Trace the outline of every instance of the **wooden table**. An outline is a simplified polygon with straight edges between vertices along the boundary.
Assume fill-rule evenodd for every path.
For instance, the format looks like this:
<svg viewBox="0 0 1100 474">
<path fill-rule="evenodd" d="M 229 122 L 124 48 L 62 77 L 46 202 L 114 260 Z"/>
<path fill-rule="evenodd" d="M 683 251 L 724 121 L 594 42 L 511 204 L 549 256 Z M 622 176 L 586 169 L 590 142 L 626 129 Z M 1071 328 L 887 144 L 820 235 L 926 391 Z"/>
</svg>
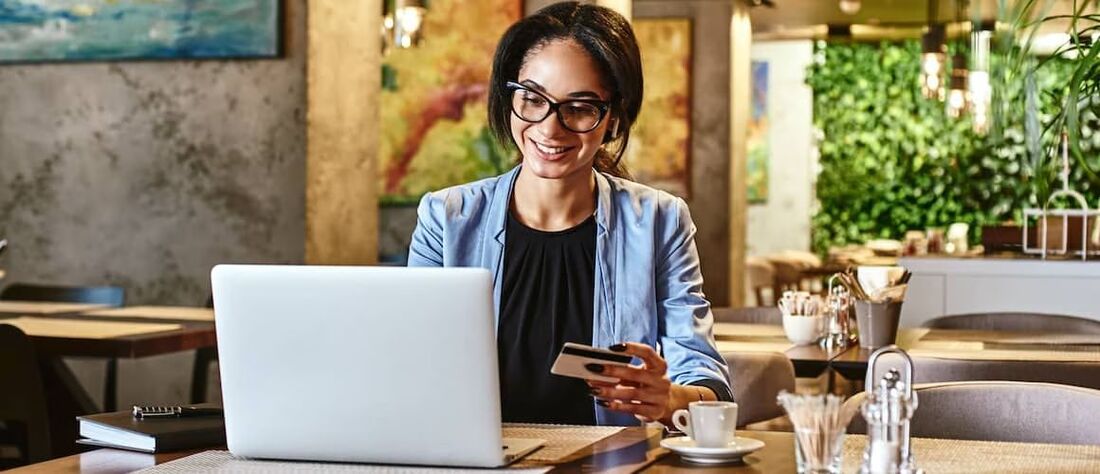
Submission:
<svg viewBox="0 0 1100 474">
<path fill-rule="evenodd" d="M 824 278 L 830 277 L 837 273 L 841 273 L 854 266 L 854 264 L 826 263 L 820 266 L 811 267 L 800 269 L 801 279 Z"/>
<path fill-rule="evenodd" d="M 686 463 L 659 445 L 661 432 L 638 427 L 628 429 L 598 442 L 572 456 L 566 461 L 554 467 L 553 472 L 598 472 L 609 473 L 702 471 L 727 472 L 794 472 L 793 442 L 790 433 L 746 432 L 739 435 L 762 440 L 766 443 L 764 448 L 746 458 L 746 464 L 714 467 L 702 467 Z M 50 473 L 113 474 L 143 469 L 194 454 L 200 451 L 189 451 L 154 455 L 110 449 L 100 449 L 8 471 L 16 474 L 39 473 Z"/>
<path fill-rule="evenodd" d="M 213 322 L 151 320 L 147 318 L 82 317 L 79 313 L 45 316 L 22 317 L 16 316 L 0 316 L 0 322 L 22 322 L 38 356 L 50 411 L 52 447 L 56 453 L 79 453 L 79 449 L 73 442 L 77 436 L 76 416 L 113 410 L 117 377 L 109 361 L 105 391 L 105 409 L 98 408 L 61 358 L 66 357 L 100 357 L 113 361 L 118 358 L 137 358 L 217 346 Z M 119 323 L 143 324 L 158 328 L 172 328 L 155 332 L 107 337 L 94 337 L 98 329 L 115 327 Z"/>
<path fill-rule="evenodd" d="M 80 313 L 81 312 L 105 308 L 109 305 L 100 304 L 30 301 L 0 300 L 0 315 L 12 316 L 25 315 L 56 315 Z"/>
<path fill-rule="evenodd" d="M 0 319 L 0 325 L 6 320 L 13 321 L 20 320 L 29 321 L 72 322 L 75 330 L 68 334 L 43 334 L 27 333 L 39 355 L 66 357 L 136 358 L 170 353 L 212 346 L 217 343 L 213 323 L 199 322 L 187 322 L 171 323 L 179 327 L 156 332 L 110 337 L 90 337 L 79 330 L 81 327 L 111 324 L 116 321 L 102 321 L 91 319 L 82 319 L 77 315 L 64 316 L 8 318 Z M 158 324 L 147 321 L 127 321 L 135 324 L 154 325 Z"/>
<path fill-rule="evenodd" d="M 914 357 L 967 360 L 1008 361 L 1083 362 L 1100 364 L 1100 336 L 1041 332 L 976 331 L 919 328 L 899 329 L 897 345 Z M 850 380 L 862 380 L 866 377 L 867 363 L 873 350 L 861 348 L 856 344 L 844 349 L 825 350 L 818 346 L 793 346 L 785 337 L 781 326 L 760 324 L 715 323 L 714 332 L 719 351 L 751 351 L 784 353 L 791 361 L 798 377 L 817 377 L 828 368 Z"/>
<path fill-rule="evenodd" d="M 833 359 L 841 355 L 847 349 L 833 349 L 827 350 L 817 345 L 796 346 L 787 339 L 781 326 L 764 324 L 726 323 L 714 323 L 714 332 L 719 352 L 733 351 L 754 352 L 773 352 L 782 353 L 788 357 L 794 366 L 797 377 L 816 377 L 824 373 Z"/>
<path fill-rule="evenodd" d="M 737 435 L 764 441 L 765 445 L 762 449 L 745 457 L 742 465 L 702 466 L 685 462 L 659 445 L 660 431 L 630 428 L 594 444 L 554 467 L 554 472 L 659 473 L 697 472 L 746 473 L 788 473 L 796 470 L 792 433 L 782 432 L 761 432 L 741 431 Z M 1056 445 L 927 439 L 915 438 L 913 444 L 917 465 L 929 472 L 1036 472 L 1100 472 L 1100 446 Z M 57 459 L 10 471 L 17 474 L 57 472 L 95 474 L 130 472 L 160 464 L 198 452 L 192 451 L 154 455 L 108 449 L 102 449 Z M 843 471 L 854 472 L 858 469 L 860 457 L 866 445 L 866 436 L 850 435 L 844 440 Z"/>
</svg>

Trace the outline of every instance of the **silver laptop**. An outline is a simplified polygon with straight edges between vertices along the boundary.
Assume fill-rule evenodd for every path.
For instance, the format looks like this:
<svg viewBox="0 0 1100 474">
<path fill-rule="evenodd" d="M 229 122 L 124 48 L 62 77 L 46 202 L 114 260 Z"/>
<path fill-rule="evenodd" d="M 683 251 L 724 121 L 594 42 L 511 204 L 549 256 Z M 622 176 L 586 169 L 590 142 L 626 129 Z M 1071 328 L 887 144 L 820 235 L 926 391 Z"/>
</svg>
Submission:
<svg viewBox="0 0 1100 474">
<path fill-rule="evenodd" d="M 340 267 L 258 265 L 218 265 L 211 272 L 228 449 L 239 457 L 372 463 L 491 467 L 508 464 L 544 444 L 543 440 L 503 439 L 490 274 L 485 269 L 457 268 Z"/>
</svg>

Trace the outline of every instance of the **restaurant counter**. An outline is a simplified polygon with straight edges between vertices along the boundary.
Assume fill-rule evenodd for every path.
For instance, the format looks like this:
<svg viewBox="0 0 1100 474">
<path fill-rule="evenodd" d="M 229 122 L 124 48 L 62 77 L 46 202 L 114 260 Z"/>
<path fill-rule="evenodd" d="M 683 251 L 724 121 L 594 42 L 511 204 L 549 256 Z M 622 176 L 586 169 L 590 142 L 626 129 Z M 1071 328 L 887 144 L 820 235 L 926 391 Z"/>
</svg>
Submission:
<svg viewBox="0 0 1100 474">
<path fill-rule="evenodd" d="M 898 263 L 913 272 L 903 307 L 901 321 L 902 327 L 918 327 L 927 320 L 944 315 L 993 312 L 1031 312 L 1068 315 L 1100 320 L 1100 260 L 1087 261 L 1075 260 L 1044 260 L 1031 256 L 1015 257 L 902 257 Z"/>
</svg>

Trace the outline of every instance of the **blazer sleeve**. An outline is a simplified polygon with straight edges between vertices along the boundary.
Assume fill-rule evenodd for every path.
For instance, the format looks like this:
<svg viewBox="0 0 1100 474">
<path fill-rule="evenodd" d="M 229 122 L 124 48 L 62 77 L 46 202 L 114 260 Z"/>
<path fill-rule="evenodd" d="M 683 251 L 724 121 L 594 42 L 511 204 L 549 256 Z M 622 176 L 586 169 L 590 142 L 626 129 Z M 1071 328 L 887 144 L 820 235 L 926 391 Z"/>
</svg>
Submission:
<svg viewBox="0 0 1100 474">
<path fill-rule="evenodd" d="M 703 385 L 715 390 L 719 400 L 731 400 L 733 396 L 730 385 L 727 365 L 717 349 L 713 335 L 713 317 L 702 289 L 703 281 L 698 253 L 694 239 L 696 231 L 687 204 L 681 199 L 675 197 L 673 215 L 664 220 L 671 223 L 664 232 L 663 245 L 659 247 L 664 256 L 657 264 L 657 302 L 659 338 L 662 352 L 669 366 L 669 377 L 675 383 L 686 385 Z M 718 393 L 718 389 L 724 389 L 727 393 Z"/>
<path fill-rule="evenodd" d="M 442 224 L 445 211 L 443 202 L 433 196 L 433 193 L 427 193 L 422 198 L 419 204 L 417 212 L 418 217 L 416 226 L 413 232 L 409 250 L 408 267 L 439 267 L 444 266 L 444 251 L 443 247 L 444 237 L 444 229 Z"/>
</svg>

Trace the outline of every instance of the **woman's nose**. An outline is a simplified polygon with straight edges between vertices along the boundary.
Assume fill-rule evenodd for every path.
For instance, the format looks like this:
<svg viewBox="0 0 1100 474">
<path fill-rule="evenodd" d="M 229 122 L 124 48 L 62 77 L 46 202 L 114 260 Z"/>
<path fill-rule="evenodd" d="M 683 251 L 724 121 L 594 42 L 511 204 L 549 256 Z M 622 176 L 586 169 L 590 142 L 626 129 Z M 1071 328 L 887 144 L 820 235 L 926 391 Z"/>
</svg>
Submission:
<svg viewBox="0 0 1100 474">
<path fill-rule="evenodd" d="M 540 122 L 535 125 L 537 129 L 544 137 L 551 138 L 567 133 L 567 129 L 564 128 L 560 122 L 557 112 L 555 112 L 550 114 Z"/>
</svg>

